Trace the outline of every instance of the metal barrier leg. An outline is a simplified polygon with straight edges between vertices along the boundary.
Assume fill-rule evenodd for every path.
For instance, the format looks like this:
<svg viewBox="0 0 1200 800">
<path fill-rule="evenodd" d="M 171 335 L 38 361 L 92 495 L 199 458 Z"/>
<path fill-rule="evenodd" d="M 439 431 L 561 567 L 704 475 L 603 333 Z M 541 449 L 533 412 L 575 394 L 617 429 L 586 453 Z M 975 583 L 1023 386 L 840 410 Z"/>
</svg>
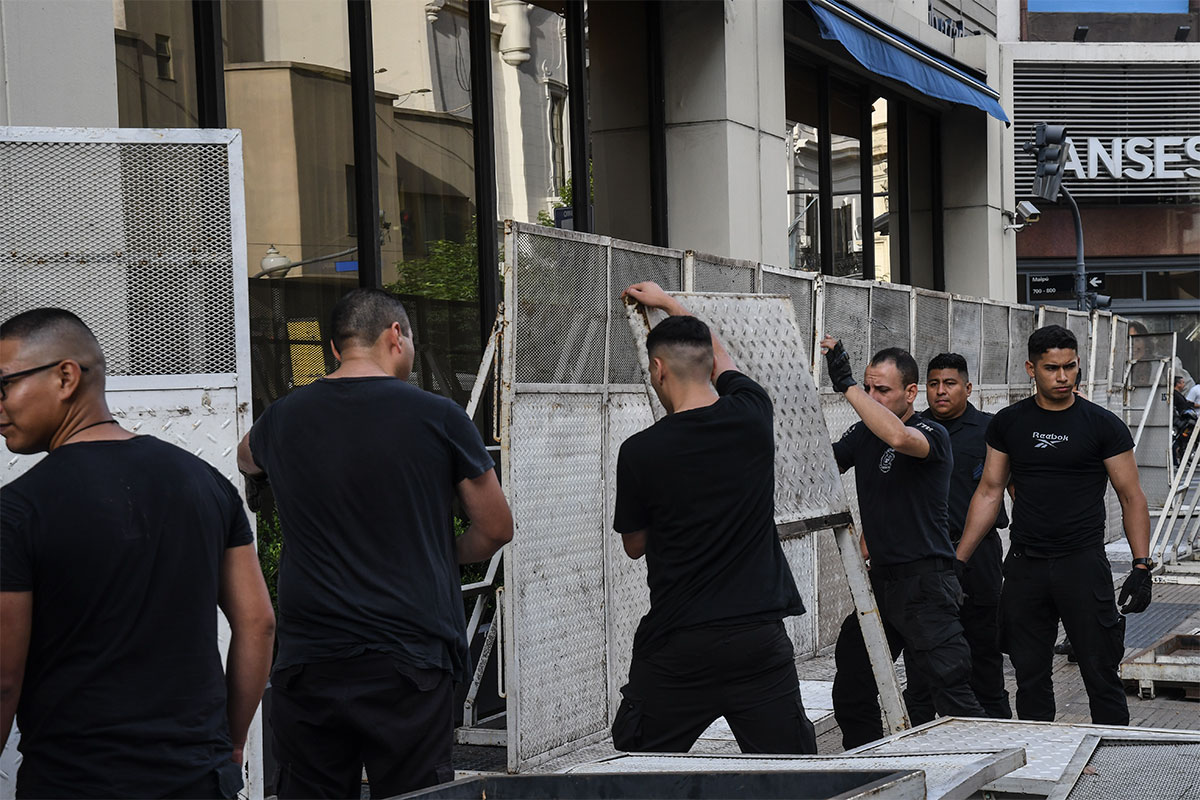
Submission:
<svg viewBox="0 0 1200 800">
<path fill-rule="evenodd" d="M 900 691 L 891 654 L 868 575 L 854 531 L 849 525 L 834 528 L 835 537 L 847 576 L 867 651 L 875 676 L 887 729 L 892 733 L 908 729 L 910 724 Z"/>
</svg>

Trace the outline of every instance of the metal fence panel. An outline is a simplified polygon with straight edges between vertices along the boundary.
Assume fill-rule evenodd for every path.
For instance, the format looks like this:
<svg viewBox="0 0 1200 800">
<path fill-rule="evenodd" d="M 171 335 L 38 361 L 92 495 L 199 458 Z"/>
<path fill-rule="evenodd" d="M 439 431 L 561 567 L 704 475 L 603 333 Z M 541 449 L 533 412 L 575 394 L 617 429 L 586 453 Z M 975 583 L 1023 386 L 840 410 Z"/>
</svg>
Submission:
<svg viewBox="0 0 1200 800">
<path fill-rule="evenodd" d="M 952 320 L 950 336 L 951 350 L 966 358 L 969 374 L 975 376 L 980 374 L 981 328 L 982 308 L 979 302 L 956 297 L 951 300 L 951 314 Z"/>
<path fill-rule="evenodd" d="M 613 719 L 619 706 L 619 689 L 627 682 L 632 653 L 633 638 L 640 620 L 649 609 L 649 595 L 646 579 L 646 559 L 629 559 L 624 551 L 620 536 L 610 529 L 615 506 L 616 466 L 620 445 L 630 436 L 650 426 L 654 421 L 646 391 L 611 393 L 607 407 L 608 457 L 606 467 L 606 509 L 604 518 L 606 602 L 604 611 L 608 640 L 608 669 L 609 725 Z M 629 330 L 627 318 L 620 322 Z"/>
<path fill-rule="evenodd" d="M 1018 388 L 1023 384 L 1028 385 L 1031 380 L 1026 371 L 1025 366 L 1028 356 L 1028 339 L 1035 328 L 1036 320 L 1036 311 L 1028 307 L 1011 307 L 1009 317 L 1009 338 L 1008 381 L 1013 388 Z"/>
<path fill-rule="evenodd" d="M 862 373 L 871 355 L 868 328 L 866 322 L 869 318 L 870 300 L 870 288 L 868 284 L 843 279 L 825 278 L 823 295 L 824 311 L 824 329 L 820 333 L 824 335 L 830 335 L 842 341 L 844 347 L 856 372 L 855 378 L 861 381 Z M 828 377 L 823 371 L 823 388 L 831 388 Z"/>
<path fill-rule="evenodd" d="M 608 382 L 612 384 L 640 384 L 641 380 L 636 351 L 624 310 L 621 292 L 634 282 L 653 280 L 669 292 L 682 290 L 682 252 L 646 247 L 631 249 L 629 243 L 614 243 L 611 249 L 611 285 L 609 291 L 609 367 Z"/>
<path fill-rule="evenodd" d="M 1108 312 L 1099 312 L 1096 317 L 1096 324 L 1094 328 L 1093 347 L 1095 368 L 1093 380 L 1097 383 L 1103 382 L 1107 385 L 1110 379 L 1109 371 L 1111 367 L 1112 357 L 1112 315 Z"/>
<path fill-rule="evenodd" d="M 1065 328 L 1068 324 L 1067 310 L 1055 307 L 1043 306 L 1042 311 L 1043 316 L 1040 327 L 1052 325 L 1058 325 Z"/>
<path fill-rule="evenodd" d="M 907 351 L 911 349 L 911 289 L 898 287 L 894 288 L 875 284 L 870 287 L 870 337 L 869 348 L 872 354 L 887 347 L 897 347 Z"/>
<path fill-rule="evenodd" d="M 982 384 L 993 385 L 1006 384 L 1008 380 L 1008 364 L 1009 348 L 1008 344 L 1009 310 L 1004 306 L 985 302 L 982 306 L 981 364 L 978 378 L 972 378 Z"/>
<path fill-rule="evenodd" d="M 1068 329 L 1075 335 L 1078 345 L 1077 351 L 1078 359 L 1081 369 L 1081 380 L 1087 380 L 1087 366 L 1090 362 L 1091 344 L 1090 340 L 1091 326 L 1090 314 L 1082 312 L 1068 312 Z"/>
<path fill-rule="evenodd" d="M 756 292 L 756 265 L 752 262 L 743 261 L 696 253 L 694 257 L 694 289 L 698 292 L 751 293 Z"/>
<path fill-rule="evenodd" d="M 516 234 L 517 260 L 516 286 L 517 298 L 514 357 L 516 381 L 530 383 L 595 384 L 604 383 L 607 307 L 607 249 L 598 242 L 564 237 L 561 232 L 534 232 L 522 227 Z"/>
<path fill-rule="evenodd" d="M 603 423 L 601 394 L 521 393 L 514 396 L 511 408 L 513 430 L 521 433 L 512 440 L 507 478 L 516 527 L 506 563 L 512 612 L 515 662 L 512 666 L 518 681 L 512 713 L 516 763 L 523 766 L 545 759 L 554 749 L 573 744 L 606 728 L 609 720 L 606 669 L 607 648 L 604 615 L 604 539 L 608 527 L 603 517 L 605 501 L 602 481 Z"/>
<path fill-rule="evenodd" d="M 795 314 L 796 324 L 807 353 L 812 348 L 814 340 L 814 323 L 813 310 L 815 277 L 810 273 L 764 267 L 762 274 L 762 290 L 764 294 L 781 294 L 791 297 Z"/>
<path fill-rule="evenodd" d="M 917 289 L 915 307 L 915 350 L 913 354 L 923 377 L 929 362 L 938 354 L 950 351 L 949 334 L 949 295 Z"/>
</svg>

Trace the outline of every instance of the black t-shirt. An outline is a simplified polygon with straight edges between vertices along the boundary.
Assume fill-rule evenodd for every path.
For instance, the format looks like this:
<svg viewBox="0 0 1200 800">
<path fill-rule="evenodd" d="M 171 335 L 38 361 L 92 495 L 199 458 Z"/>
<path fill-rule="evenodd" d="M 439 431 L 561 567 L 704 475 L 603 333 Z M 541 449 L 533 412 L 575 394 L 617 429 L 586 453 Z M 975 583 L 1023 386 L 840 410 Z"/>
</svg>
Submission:
<svg viewBox="0 0 1200 800">
<path fill-rule="evenodd" d="M 775 619 L 804 613 L 803 605 L 780 544 L 774 520 L 774 443 L 772 403 L 765 390 L 749 378 L 733 370 L 719 376 L 715 387 L 721 396 L 715 404 L 669 415 L 623 442 L 617 462 L 617 488 L 613 527 L 620 534 L 647 530 L 646 555 L 651 608 L 639 625 L 632 649 L 643 657 L 662 645 L 668 633 L 685 627 Z"/>
<path fill-rule="evenodd" d="M 1016 493 L 1010 534 L 1012 541 L 1040 554 L 1056 555 L 1103 543 L 1105 530 L 1105 493 L 1108 477 L 1103 460 L 1133 449 L 1133 439 L 1126 425 L 1112 413 L 1077 395 L 1069 408 L 1059 411 L 1043 410 L 1032 396 L 998 412 L 987 429 L 987 444 L 1008 456 Z"/>
<path fill-rule="evenodd" d="M 948 499 L 948 530 L 952 542 L 956 544 L 961 539 L 970 502 L 981 478 L 986 457 L 986 431 L 993 415 L 979 410 L 968 402 L 964 411 L 960 416 L 950 420 L 939 420 L 927 411 L 922 414 L 925 419 L 943 425 L 950 437 L 953 462 Z M 999 536 L 995 529 L 1008 527 L 1007 515 L 1002 504 L 993 528 L 987 535 Z"/>
<path fill-rule="evenodd" d="M 274 669 L 353 657 L 369 650 L 390 653 L 412 668 L 449 670 L 457 680 L 464 677 L 468 658 L 460 580 L 452 524 L 452 505 L 457 484 L 494 468 L 476 427 L 457 404 L 392 377 L 321 379 L 288 395 L 267 408 L 251 429 L 250 443 L 255 462 L 268 473 L 280 516 L 283 541 L 278 580 L 278 650 Z"/>
<path fill-rule="evenodd" d="M 863 531 L 873 564 L 883 566 L 900 564 L 931 557 L 953 558 L 955 554 L 948 534 L 947 499 L 953 462 L 949 435 L 940 424 L 913 413 L 905 423 L 925 436 L 931 451 L 922 459 L 898 453 L 873 434 L 863 422 L 856 423 L 832 446 L 838 465 L 843 472 L 854 466 Z"/>
<path fill-rule="evenodd" d="M 25 796 L 160 797 L 195 781 L 230 762 L 232 748 L 226 713 L 226 689 L 217 636 L 217 603 L 221 563 L 227 548 L 250 544 L 253 540 L 239 496 L 232 484 L 205 462 L 173 445 L 145 436 L 124 441 L 84 442 L 61 446 L 0 492 L 0 590 L 33 592 L 31 637 L 17 716 L 23 760 L 18 777 Z"/>
</svg>

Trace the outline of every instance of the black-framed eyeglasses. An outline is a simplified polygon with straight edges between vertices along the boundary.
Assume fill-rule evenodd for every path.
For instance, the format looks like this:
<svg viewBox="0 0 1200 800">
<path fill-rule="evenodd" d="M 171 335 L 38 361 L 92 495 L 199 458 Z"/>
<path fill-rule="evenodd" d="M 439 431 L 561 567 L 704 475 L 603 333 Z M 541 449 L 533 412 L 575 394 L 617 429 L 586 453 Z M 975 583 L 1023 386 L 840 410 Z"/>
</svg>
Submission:
<svg viewBox="0 0 1200 800">
<path fill-rule="evenodd" d="M 68 359 L 61 359 L 61 360 L 40 366 L 0 376 L 0 401 L 5 400 L 8 385 L 19 378 L 58 366 Z M 81 372 L 87 372 L 88 368 L 81 365 L 80 368 Z"/>
</svg>

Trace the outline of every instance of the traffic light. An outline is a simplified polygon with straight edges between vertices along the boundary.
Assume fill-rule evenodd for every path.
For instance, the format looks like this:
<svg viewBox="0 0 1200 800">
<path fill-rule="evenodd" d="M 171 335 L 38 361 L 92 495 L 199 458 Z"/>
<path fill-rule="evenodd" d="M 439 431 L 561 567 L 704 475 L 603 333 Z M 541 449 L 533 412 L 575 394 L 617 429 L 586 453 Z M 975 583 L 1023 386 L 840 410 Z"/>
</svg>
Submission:
<svg viewBox="0 0 1200 800">
<path fill-rule="evenodd" d="M 1053 202 L 1057 200 L 1067 158 L 1066 127 L 1061 125 L 1052 125 L 1044 123 L 1037 123 L 1035 129 L 1035 140 L 1032 148 L 1036 154 L 1037 164 L 1032 193 L 1043 200 Z"/>
</svg>

